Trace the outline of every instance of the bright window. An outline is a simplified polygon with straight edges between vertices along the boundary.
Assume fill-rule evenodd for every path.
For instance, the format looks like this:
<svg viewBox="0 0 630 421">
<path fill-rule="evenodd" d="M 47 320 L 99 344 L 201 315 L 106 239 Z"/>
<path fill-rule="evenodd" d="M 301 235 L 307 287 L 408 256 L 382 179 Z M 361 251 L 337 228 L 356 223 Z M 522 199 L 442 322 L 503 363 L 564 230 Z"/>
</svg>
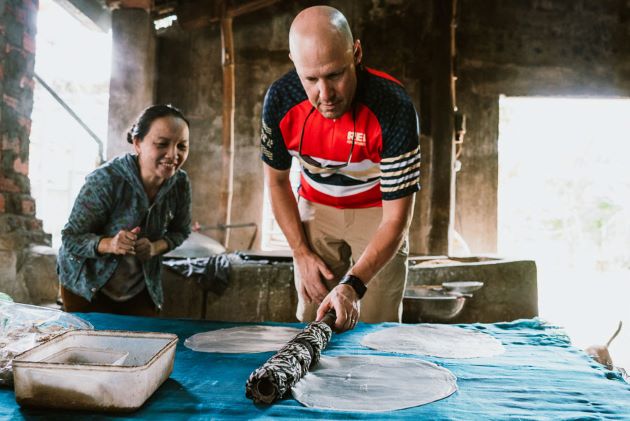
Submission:
<svg viewBox="0 0 630 421">
<path fill-rule="evenodd" d="M 498 250 L 501 255 L 535 258 L 538 269 L 539 304 L 541 317 L 566 327 L 574 343 L 581 347 L 605 343 L 622 319 L 626 326 L 610 348 L 614 363 L 630 369 L 630 331 L 625 328 L 630 322 L 627 300 L 630 295 L 630 172 L 627 166 L 630 149 L 630 100 L 622 99 L 524 98 L 502 97 L 500 101 Z"/>
<path fill-rule="evenodd" d="M 40 0 L 39 5 L 35 71 L 72 109 L 93 132 L 105 143 L 107 135 L 107 130 L 111 52 L 111 35 L 89 29 L 52 0 Z M 29 173 L 32 194 L 37 203 L 37 217 L 43 221 L 45 231 L 52 234 L 53 246 L 58 247 L 60 243 L 60 232 L 67 220 L 75 198 L 84 182 L 84 177 L 100 163 L 98 146 L 94 140 L 67 112 L 40 83 L 35 82 L 30 142 Z"/>
<path fill-rule="evenodd" d="M 264 193 L 263 218 L 262 230 L 261 249 L 266 251 L 279 250 L 290 250 L 289 246 L 286 239 L 273 215 L 268 191 L 265 184 Z M 298 159 L 293 159 L 290 171 L 290 179 L 293 191 L 297 199 L 297 190 L 299 185 L 300 173 L 300 167 Z"/>
</svg>

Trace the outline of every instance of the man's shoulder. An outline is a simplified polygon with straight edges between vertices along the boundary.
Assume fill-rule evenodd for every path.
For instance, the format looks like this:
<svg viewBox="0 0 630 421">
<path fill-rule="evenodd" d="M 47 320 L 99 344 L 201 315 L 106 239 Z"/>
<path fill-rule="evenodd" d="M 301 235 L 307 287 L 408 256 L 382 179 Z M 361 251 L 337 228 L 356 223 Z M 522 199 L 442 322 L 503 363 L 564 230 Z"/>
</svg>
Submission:
<svg viewBox="0 0 630 421">
<path fill-rule="evenodd" d="M 306 94 L 303 88 L 296 70 L 291 70 L 272 83 L 267 94 L 277 100 L 288 101 L 301 101 L 306 98 Z"/>
<path fill-rule="evenodd" d="M 411 104 L 412 102 L 404 87 L 400 81 L 385 72 L 366 67 L 363 72 L 363 82 L 362 95 L 364 100 L 367 104 L 377 108 L 385 108 L 389 109 L 396 106 Z"/>
<path fill-rule="evenodd" d="M 265 97 L 263 112 L 263 118 L 270 122 L 274 120 L 280 121 L 290 109 L 307 99 L 307 97 L 295 69 L 287 73 L 273 83 L 269 88 Z"/>
</svg>

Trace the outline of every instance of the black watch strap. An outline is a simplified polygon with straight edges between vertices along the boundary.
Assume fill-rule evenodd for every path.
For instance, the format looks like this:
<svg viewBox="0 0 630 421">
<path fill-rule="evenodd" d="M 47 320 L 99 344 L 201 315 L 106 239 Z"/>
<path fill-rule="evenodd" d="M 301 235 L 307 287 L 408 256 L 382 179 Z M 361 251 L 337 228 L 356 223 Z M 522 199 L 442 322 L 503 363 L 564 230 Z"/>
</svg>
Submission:
<svg viewBox="0 0 630 421">
<path fill-rule="evenodd" d="M 349 285 L 354 289 L 357 294 L 358 298 L 360 299 L 366 294 L 367 288 L 365 284 L 357 277 L 353 275 L 347 274 L 340 280 L 339 284 L 345 284 Z"/>
</svg>

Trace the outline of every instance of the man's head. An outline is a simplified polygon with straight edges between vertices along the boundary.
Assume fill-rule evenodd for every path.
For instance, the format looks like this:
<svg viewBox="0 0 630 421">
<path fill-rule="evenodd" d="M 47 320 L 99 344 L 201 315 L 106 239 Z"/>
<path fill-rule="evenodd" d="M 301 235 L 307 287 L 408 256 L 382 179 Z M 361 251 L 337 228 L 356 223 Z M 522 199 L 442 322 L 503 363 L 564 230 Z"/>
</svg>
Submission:
<svg viewBox="0 0 630 421">
<path fill-rule="evenodd" d="M 361 62 L 362 51 L 359 39 L 354 42 L 347 20 L 338 10 L 328 6 L 315 6 L 306 9 L 298 14 L 291 25 L 289 37 L 290 57 L 293 62 L 309 100 L 324 117 L 333 119 L 339 117 L 351 108 L 357 85 L 356 66 Z"/>
</svg>

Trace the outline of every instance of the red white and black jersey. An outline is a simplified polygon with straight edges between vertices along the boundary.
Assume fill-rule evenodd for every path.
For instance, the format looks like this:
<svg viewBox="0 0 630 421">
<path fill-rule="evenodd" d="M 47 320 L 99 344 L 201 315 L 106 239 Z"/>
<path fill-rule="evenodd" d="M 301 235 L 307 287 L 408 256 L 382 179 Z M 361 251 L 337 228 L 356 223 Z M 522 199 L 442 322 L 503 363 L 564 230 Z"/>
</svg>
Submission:
<svg viewBox="0 0 630 421">
<path fill-rule="evenodd" d="M 347 163 L 354 138 L 350 165 L 335 171 L 319 168 L 300 159 L 302 167 L 299 194 L 309 201 L 339 208 L 363 208 L 381 206 L 383 200 L 391 200 L 407 196 L 419 190 L 420 162 L 419 139 L 419 121 L 411 100 L 400 83 L 389 75 L 367 68 L 357 70 L 358 83 L 352 109 L 336 119 L 327 119 L 316 110 L 311 113 L 312 107 L 294 69 L 271 85 L 265 97 L 263 108 L 261 141 L 263 162 L 278 170 L 289 170 L 292 157 L 297 157 L 301 135 L 302 139 L 302 155 L 308 155 L 324 166 Z"/>
</svg>

